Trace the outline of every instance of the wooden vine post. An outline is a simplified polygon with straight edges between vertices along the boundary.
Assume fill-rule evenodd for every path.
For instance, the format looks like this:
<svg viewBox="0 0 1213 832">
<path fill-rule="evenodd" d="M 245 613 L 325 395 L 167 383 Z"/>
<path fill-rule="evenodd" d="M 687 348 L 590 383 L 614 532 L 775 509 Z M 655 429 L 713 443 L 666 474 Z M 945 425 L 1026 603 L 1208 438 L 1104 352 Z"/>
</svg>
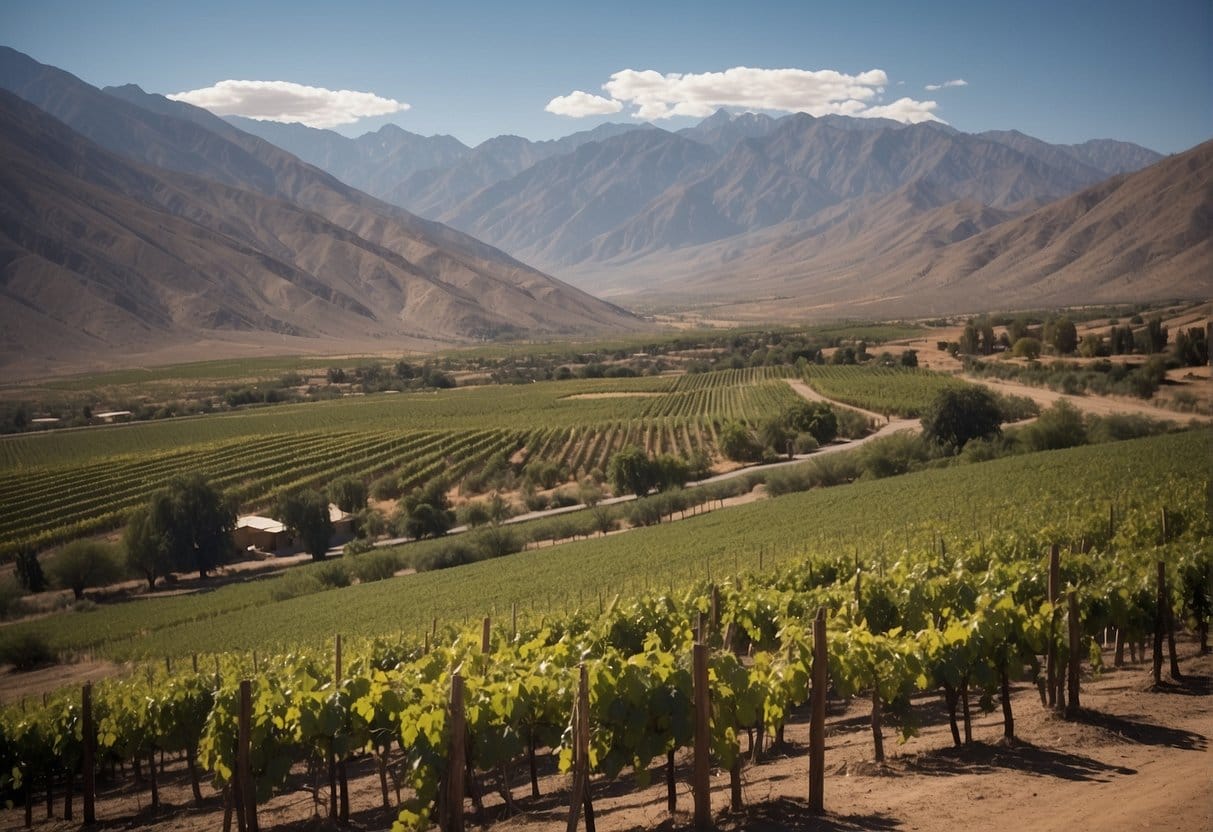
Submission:
<svg viewBox="0 0 1213 832">
<path fill-rule="evenodd" d="M 828 659 L 827 653 L 825 608 L 818 609 L 813 628 L 813 638 L 814 646 L 811 688 L 810 754 L 809 764 L 809 811 L 819 815 L 824 813 L 824 732 Z"/>
<path fill-rule="evenodd" d="M 1057 607 L 1060 585 L 1060 547 L 1056 543 L 1051 545 L 1047 589 L 1048 600 L 1053 608 L 1050 619 L 1048 650 L 1046 656 L 1046 672 L 1047 706 L 1052 707 L 1059 707 L 1057 692 L 1058 684 L 1056 633 L 1059 614 Z"/>
<path fill-rule="evenodd" d="M 1072 589 L 1067 593 L 1068 609 L 1068 641 L 1069 645 L 1068 666 L 1068 695 L 1064 713 L 1068 719 L 1077 717 L 1080 706 L 1079 701 L 1081 650 L 1081 632 L 1076 591 Z"/>
<path fill-rule="evenodd" d="M 1163 639 L 1166 626 L 1167 604 L 1167 596 L 1165 562 L 1161 560 L 1157 560 L 1157 602 L 1154 626 L 1153 655 L 1153 682 L 1155 686 L 1161 685 L 1161 671 L 1163 659 Z"/>
<path fill-rule="evenodd" d="M 96 733 L 93 720 L 92 703 L 92 683 L 85 683 L 82 692 L 82 717 L 83 749 L 82 757 L 83 791 L 83 823 L 87 826 L 95 824 L 95 775 Z"/>
<path fill-rule="evenodd" d="M 240 708 L 238 722 L 237 761 L 237 778 L 239 785 L 239 796 L 243 809 L 241 828 L 247 832 L 258 832 L 255 785 L 251 773 L 250 759 L 251 739 L 251 682 L 243 679 L 240 683 Z"/>
<path fill-rule="evenodd" d="M 451 677 L 450 712 L 450 720 L 451 730 L 447 769 L 442 803 L 440 809 L 439 825 L 442 832 L 464 832 L 465 763 L 466 741 L 466 723 L 463 698 L 463 678 L 457 670 Z"/>
<path fill-rule="evenodd" d="M 339 809 L 338 816 L 343 823 L 348 822 L 349 818 L 349 793 L 346 760 L 337 760 L 334 754 L 339 792 Z M 342 639 L 341 634 L 336 634 L 334 645 L 334 689 L 339 691 L 343 682 Z"/>
<path fill-rule="evenodd" d="M 693 645 L 694 750 L 692 783 L 694 802 L 694 827 L 699 830 L 710 829 L 712 824 L 710 785 L 710 701 L 708 686 L 708 654 L 706 644 L 701 640 Z"/>
<path fill-rule="evenodd" d="M 482 641 L 481 646 L 483 654 L 489 654 L 491 647 L 491 617 L 485 616 L 482 622 Z"/>
<path fill-rule="evenodd" d="M 567 828 L 567 832 L 576 832 L 582 810 L 584 807 L 587 832 L 595 832 L 595 821 L 590 791 L 589 750 L 589 703 L 588 676 L 586 666 L 582 663 L 579 667 L 579 681 L 577 698 L 574 705 L 573 719 L 574 741 L 574 777 Z"/>
</svg>

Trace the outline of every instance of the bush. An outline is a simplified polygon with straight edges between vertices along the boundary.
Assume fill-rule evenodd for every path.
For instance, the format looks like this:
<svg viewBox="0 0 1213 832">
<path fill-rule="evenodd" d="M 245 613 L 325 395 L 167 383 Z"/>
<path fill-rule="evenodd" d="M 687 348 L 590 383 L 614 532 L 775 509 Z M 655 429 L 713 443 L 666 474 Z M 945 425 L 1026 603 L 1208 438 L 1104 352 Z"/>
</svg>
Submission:
<svg viewBox="0 0 1213 832">
<path fill-rule="evenodd" d="M 1086 444 L 1087 440 L 1086 426 L 1081 413 L 1074 406 L 1063 400 L 1059 400 L 1042 414 L 1034 423 L 1023 428 L 1020 433 L 1023 442 L 1029 450 L 1037 451 L 1061 449 Z"/>
<path fill-rule="evenodd" d="M 998 407 L 1003 422 L 1013 422 L 1037 416 L 1040 411 L 1039 406 L 1031 399 L 1025 396 L 1002 394 L 994 394 Z"/>
<path fill-rule="evenodd" d="M 1094 444 L 1155 435 L 1167 432 L 1171 427 L 1168 422 L 1152 419 L 1142 414 L 1111 414 L 1103 417 L 1094 415 L 1087 417 L 1087 438 L 1089 443 Z"/>
<path fill-rule="evenodd" d="M 23 611 L 22 596 L 22 588 L 17 581 L 11 577 L 0 578 L 0 619 L 7 619 L 18 615 Z"/>
<path fill-rule="evenodd" d="M 41 593 L 49 586 L 46 577 L 39 561 L 37 551 L 31 548 L 22 548 L 16 554 L 14 560 L 14 573 L 20 586 L 30 593 Z"/>
<path fill-rule="evenodd" d="M 581 505 L 580 490 L 574 487 L 557 489 L 551 496 L 549 503 L 551 508 L 557 508 Z"/>
<path fill-rule="evenodd" d="M 274 581 L 270 589 L 270 596 L 275 602 L 287 600 L 323 591 L 325 587 L 317 577 L 300 569 L 294 569 Z"/>
<path fill-rule="evenodd" d="M 816 438 L 810 433 L 799 433 L 794 440 L 794 451 L 798 454 L 808 454 L 820 449 L 820 444 Z"/>
<path fill-rule="evenodd" d="M 808 465 L 793 465 L 769 473 L 766 480 L 766 488 L 769 495 L 775 497 L 790 493 L 806 491 L 812 488 L 815 483 L 812 468 Z"/>
<path fill-rule="evenodd" d="M 346 567 L 352 578 L 356 579 L 361 583 L 367 583 L 392 578 L 401 567 L 403 561 L 396 553 L 385 551 L 375 551 L 353 555 L 348 560 Z"/>
<path fill-rule="evenodd" d="M 740 422 L 730 421 L 725 424 L 719 433 L 719 445 L 721 453 L 730 460 L 741 462 L 752 462 L 760 459 L 762 449 L 747 426 Z"/>
<path fill-rule="evenodd" d="M 401 496 L 402 492 L 399 475 L 395 474 L 390 474 L 378 478 L 371 483 L 370 492 L 371 497 L 378 501 L 395 500 Z"/>
<path fill-rule="evenodd" d="M 843 438 L 852 439 L 862 438 L 872 432 L 873 427 L 869 417 L 849 408 L 842 408 L 836 413 L 837 435 Z"/>
<path fill-rule="evenodd" d="M 957 454 L 970 439 L 987 438 L 999 434 L 1002 415 L 997 402 L 992 393 L 982 386 L 954 387 L 942 389 L 934 398 L 921 419 L 924 437 L 950 453 Z"/>
<path fill-rule="evenodd" d="M 342 563 L 329 562 L 322 565 L 311 568 L 309 573 L 325 588 L 341 588 L 350 586 L 351 578 L 349 573 Z"/>
<path fill-rule="evenodd" d="M 11 664 L 15 670 L 25 672 L 39 667 L 57 663 L 58 658 L 44 637 L 32 632 L 23 632 L 0 645 L 0 662 Z"/>
<path fill-rule="evenodd" d="M 76 600 L 82 599 L 85 589 L 106 585 L 122 577 L 123 569 L 117 552 L 113 546 L 94 540 L 80 540 L 70 543 L 54 555 L 49 565 L 50 576 L 56 587 L 71 589 Z"/>
<path fill-rule="evenodd" d="M 859 459 L 865 475 L 872 478 L 883 478 L 907 473 L 930 459 L 932 455 L 927 442 L 920 436 L 908 433 L 900 432 L 889 436 L 869 442 L 860 449 Z"/>
</svg>

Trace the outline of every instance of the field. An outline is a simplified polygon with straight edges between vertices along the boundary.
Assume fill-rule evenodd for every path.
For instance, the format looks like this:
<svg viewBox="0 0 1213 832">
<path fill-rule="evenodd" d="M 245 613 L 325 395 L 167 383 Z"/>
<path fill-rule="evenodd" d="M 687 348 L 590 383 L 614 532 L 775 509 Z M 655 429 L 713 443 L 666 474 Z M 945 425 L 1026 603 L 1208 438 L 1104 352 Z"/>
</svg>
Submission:
<svg viewBox="0 0 1213 832">
<path fill-rule="evenodd" d="M 786 496 L 668 525 L 271 604 L 256 584 L 78 614 L 43 632 L 114 657 L 144 655 L 153 660 L 99 686 L 95 695 L 101 750 L 122 760 L 149 759 L 156 751 L 187 752 L 184 771 L 205 768 L 221 787 L 233 783 L 238 679 L 252 678 L 255 785 L 262 803 L 277 789 L 302 789 L 310 764 L 327 756 L 406 774 L 403 795 L 393 802 L 383 773 L 382 805 L 405 828 L 424 828 L 431 818 L 450 743 L 446 704 L 453 672 L 465 679 L 469 775 L 486 786 L 529 757 L 545 775 L 544 789 L 559 788 L 572 759 L 568 723 L 578 662 L 588 667 L 589 765 L 599 791 L 644 790 L 652 773 L 678 779 L 673 762 L 690 751 L 691 627 L 702 626 L 710 663 L 712 755 L 722 774 L 761 783 L 762 740 L 743 748 L 741 736 L 794 737 L 815 668 L 808 625 L 816 609 L 825 616 L 830 683 L 854 713 L 834 722 L 835 733 L 862 719 L 869 699 L 876 770 L 853 737 L 842 752 L 860 777 L 882 772 L 884 731 L 915 734 L 924 721 L 943 740 L 937 694 L 943 691 L 957 751 L 898 763 L 904 777 L 921 776 L 917 768 L 988 753 L 970 734 L 998 726 L 969 713 L 969 690 L 991 703 L 1001 697 L 1006 759 L 1091 766 L 1020 744 L 1020 731 L 1063 733 L 1038 719 L 1034 693 L 1018 676 L 1041 655 L 1054 651 L 1083 671 L 1047 694 L 1072 721 L 1124 731 L 1170 731 L 1190 748 L 1208 747 L 1205 738 L 1090 710 L 1119 707 L 1116 697 L 1089 698 L 1100 686 L 1085 658 L 1114 627 L 1118 648 L 1144 646 L 1152 624 L 1154 561 L 1161 558 L 1175 583 L 1167 607 L 1187 617 L 1208 567 L 1209 432 L 1192 431 L 1127 442 L 1041 453 Z M 56 697 L 40 708 L 7 708 L 0 719 L 16 785 L 43 782 L 80 753 L 74 696 Z M 1061 578 L 1071 595 L 1068 638 L 1045 594 L 1046 552 L 1052 543 L 1061 547 Z M 357 792 L 363 812 L 381 805 L 372 778 Z M 737 788 L 730 802 L 735 814 L 756 797 Z M 333 658 L 332 636 L 346 637 L 345 664 Z M 211 651 L 196 665 L 161 657 Z M 481 647 L 480 617 L 491 616 L 488 643 Z M 9 629 L 14 636 L 49 624 L 37 621 Z M 133 799 L 141 786 L 119 778 L 119 787 Z M 964 742 L 958 728 L 960 691 L 964 697 Z M 1188 681 L 1189 696 L 1207 694 L 1199 681 Z M 1066 728 L 1067 742 L 1082 742 L 1084 733 Z M 1088 709 L 1077 713 L 1079 690 Z M 50 759 L 37 749 L 60 748 Z"/>
<path fill-rule="evenodd" d="M 939 390 L 960 386 L 966 384 L 949 376 L 917 368 L 887 367 L 875 367 L 856 365 L 824 365 L 806 367 L 804 379 L 818 392 L 827 398 L 877 413 L 905 417 L 920 417 Z"/>
<path fill-rule="evenodd" d="M 1106 523 L 1110 506 L 1121 513 L 1171 483 L 1202 494 L 1209 477 L 1210 438 L 1207 431 L 1191 431 L 1108 446 L 1092 446 L 1011 458 L 790 495 L 628 533 L 524 552 L 499 559 L 271 603 L 272 582 L 263 581 L 181 598 L 159 598 L 4 627 L 5 640 L 29 631 L 43 634 L 56 648 L 90 652 L 116 659 L 213 652 L 284 649 L 293 644 L 319 644 L 338 631 L 350 637 L 397 633 L 415 637 L 434 622 L 461 624 L 517 608 L 525 621 L 570 610 L 608 594 L 634 595 L 646 590 L 688 586 L 697 581 L 818 556 L 857 556 L 870 565 L 894 563 L 902 553 L 946 542 L 949 549 L 979 546 L 981 541 L 1012 540 L 1019 534 L 1052 534 L 1060 541 L 1075 541 Z M 1118 476 L 1124 470 L 1135 471 L 1132 483 Z"/>
<path fill-rule="evenodd" d="M 798 399 L 780 380 L 779 368 L 756 368 L 686 376 L 587 380 L 350 397 L 331 401 L 250 409 L 233 413 L 11 437 L 0 443 L 0 557 L 11 555 L 20 544 L 42 547 L 121 526 L 126 514 L 180 470 L 201 470 L 248 509 L 266 505 L 278 494 L 298 488 L 320 486 L 345 473 L 367 478 L 392 471 L 408 488 L 441 473 L 456 479 L 500 451 L 510 455 L 525 447 L 528 458 L 556 462 L 574 475 L 605 468 L 609 454 L 627 444 L 638 444 L 651 453 L 712 452 L 719 426 L 729 418 L 752 422 Z"/>
</svg>

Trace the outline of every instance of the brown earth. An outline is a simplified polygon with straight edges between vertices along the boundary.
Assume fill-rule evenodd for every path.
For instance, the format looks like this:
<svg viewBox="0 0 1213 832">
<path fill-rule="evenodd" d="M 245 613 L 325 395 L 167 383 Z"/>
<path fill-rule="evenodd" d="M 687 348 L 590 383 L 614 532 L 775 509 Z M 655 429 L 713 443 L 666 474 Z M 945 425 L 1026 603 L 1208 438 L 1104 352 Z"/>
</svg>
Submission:
<svg viewBox="0 0 1213 832">
<path fill-rule="evenodd" d="M 1146 663 L 1083 679 L 1081 717 L 1069 722 L 1043 709 L 1035 687 L 1017 683 L 1012 694 L 1017 741 L 1003 742 L 1001 711 L 975 716 L 972 745 L 954 749 L 939 694 L 919 694 L 914 704 L 921 731 L 902 746 L 895 743 L 895 728 L 885 727 L 887 763 L 874 764 L 866 700 L 831 700 L 826 727 L 825 816 L 813 817 L 807 810 L 807 719 L 797 712 L 787 727 L 785 747 L 742 769 L 743 811 L 728 812 L 728 772 L 713 771 L 713 813 L 721 830 L 916 830 L 920 832 L 953 832 L 960 829 L 987 830 L 1168 829 L 1177 832 L 1203 832 L 1213 827 L 1209 736 L 1213 732 L 1212 655 L 1198 655 L 1193 643 L 1180 641 L 1184 679 L 1152 690 Z M 150 811 L 147 788 L 134 789 L 128 779 L 102 784 L 96 811 L 103 827 L 198 831 L 222 828 L 222 803 L 216 791 L 204 784 L 202 805 L 194 808 L 181 761 L 170 760 L 159 782 L 162 810 Z M 592 785 L 597 827 L 603 830 L 674 829 L 691 828 L 690 758 L 683 754 L 676 764 L 677 813 L 667 815 L 663 765 L 654 767 L 652 785 L 640 790 L 629 772 L 610 783 L 595 778 Z M 497 830 L 527 829 L 543 832 L 565 829 L 570 778 L 554 772 L 550 759 L 542 759 L 539 799 L 531 799 L 523 764 L 512 766 L 510 792 L 518 811 L 508 818 L 494 778 L 482 778 L 486 825 Z M 297 765 L 285 790 L 258 809 L 261 829 L 296 830 L 331 828 L 330 822 L 314 817 L 310 777 Z M 351 829 L 381 829 L 389 826 L 395 812 L 383 810 L 377 772 L 366 758 L 350 764 Z M 40 793 L 35 798 L 35 827 L 48 830 L 77 829 L 77 822 L 47 821 Z M 18 829 L 23 824 L 20 808 L 0 812 L 0 829 Z M 318 796 L 324 813 L 328 795 L 321 785 Z M 62 818 L 62 802 L 55 803 L 55 817 Z"/>
</svg>

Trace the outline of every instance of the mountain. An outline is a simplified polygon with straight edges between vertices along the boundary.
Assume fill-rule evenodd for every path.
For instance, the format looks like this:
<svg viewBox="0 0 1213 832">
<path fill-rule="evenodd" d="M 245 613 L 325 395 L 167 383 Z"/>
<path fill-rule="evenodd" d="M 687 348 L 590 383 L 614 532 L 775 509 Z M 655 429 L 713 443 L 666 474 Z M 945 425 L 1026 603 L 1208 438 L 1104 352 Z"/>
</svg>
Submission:
<svg viewBox="0 0 1213 832">
<path fill-rule="evenodd" d="M 715 155 L 703 145 L 660 129 L 627 132 L 599 142 L 588 142 L 569 154 L 546 159 L 513 177 L 479 191 L 442 216 L 443 221 L 474 234 L 492 238 L 523 256 L 539 258 L 553 264 L 572 262 L 590 255 L 584 245 L 595 237 L 618 226 L 636 210 L 670 186 L 712 162 Z"/>
<path fill-rule="evenodd" d="M 910 315 L 1013 307 L 1148 300 L 1213 296 L 1213 141 L 1139 171 L 1115 177 L 1022 215 L 952 198 L 945 191 L 917 180 L 884 197 L 852 200 L 826 208 L 807 221 L 786 223 L 721 241 L 629 262 L 627 283 L 617 284 L 617 296 L 644 297 L 647 303 L 672 304 L 680 298 L 727 309 L 729 318 L 745 320 L 849 314 Z"/>
<path fill-rule="evenodd" d="M 224 119 L 246 133 L 257 136 L 369 194 L 423 215 L 437 216 L 473 192 L 510 177 L 549 157 L 570 153 L 583 144 L 640 129 L 651 129 L 651 125 L 608 123 L 558 139 L 537 142 L 516 136 L 494 136 L 472 149 L 450 136 L 424 137 L 391 124 L 353 139 L 330 130 L 230 116 Z M 104 91 L 125 97 L 119 88 L 108 88 Z"/>
<path fill-rule="evenodd" d="M 0 87 L 15 91 L 0 100 L 0 216 L 0 315 L 5 369 L 75 361 L 97 366 L 118 355 L 159 354 L 202 342 L 215 347 L 207 354 L 234 354 L 255 347 L 296 351 L 373 346 L 382 351 L 510 333 L 575 334 L 638 329 L 637 318 L 553 279 L 466 235 L 376 200 L 202 110 L 126 88 L 123 100 L 11 50 L 0 50 Z"/>
<path fill-rule="evenodd" d="M 434 167 L 412 175 L 382 195 L 384 199 L 426 216 L 437 218 L 451 211 L 468 196 L 518 174 L 543 160 L 571 153 L 586 144 L 597 142 L 638 130 L 657 129 L 647 124 L 628 124 L 606 123 L 589 130 L 576 133 L 554 140 L 535 142 L 516 136 L 500 136 L 489 139 L 474 148 L 458 163 L 445 167 Z"/>
<path fill-rule="evenodd" d="M 1006 145 L 1058 168 L 1068 169 L 1072 175 L 1084 178 L 1096 175 L 1102 178 L 1139 170 L 1157 162 L 1163 158 L 1161 154 L 1135 144 L 1110 140 L 1093 140 L 1074 145 L 1052 145 L 1015 130 L 982 132 L 979 136 Z"/>
<path fill-rule="evenodd" d="M 224 119 L 242 131 L 261 138 L 334 176 L 345 183 L 381 199 L 412 174 L 435 167 L 442 168 L 454 165 L 466 156 L 470 149 L 452 136 L 423 137 L 391 124 L 353 139 L 332 131 L 291 124 L 229 116 Z M 106 92 L 117 94 L 117 90 L 107 87 Z"/>
</svg>

